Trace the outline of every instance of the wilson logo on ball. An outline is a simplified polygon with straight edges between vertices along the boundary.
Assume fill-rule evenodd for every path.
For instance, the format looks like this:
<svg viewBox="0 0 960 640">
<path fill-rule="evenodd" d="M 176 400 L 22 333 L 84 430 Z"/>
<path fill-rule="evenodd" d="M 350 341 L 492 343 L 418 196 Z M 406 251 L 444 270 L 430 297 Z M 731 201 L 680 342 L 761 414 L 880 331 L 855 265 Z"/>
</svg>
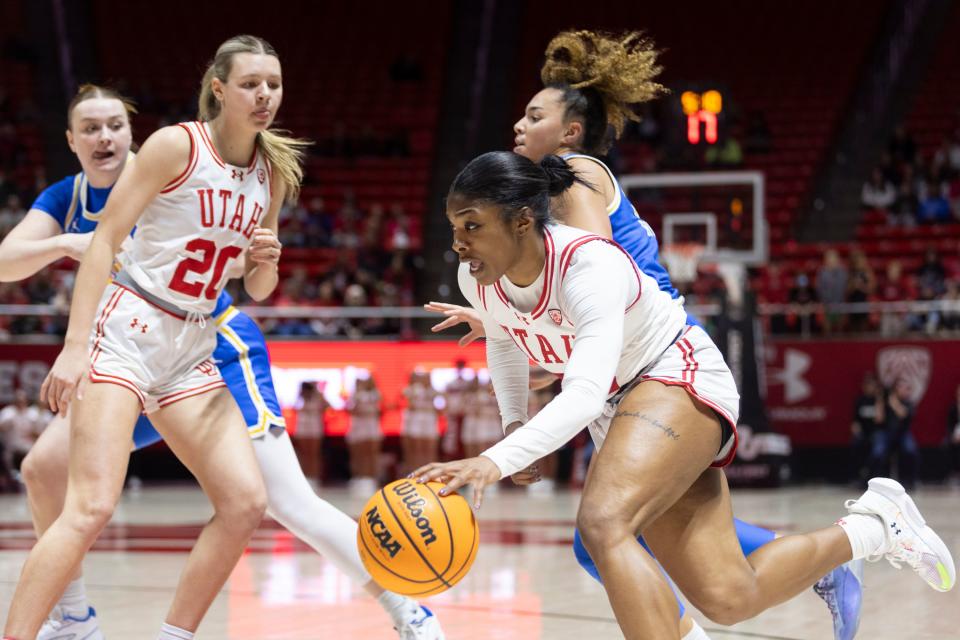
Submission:
<svg viewBox="0 0 960 640">
<path fill-rule="evenodd" d="M 376 506 L 366 512 L 366 519 L 372 535 L 377 539 L 381 548 L 388 553 L 391 558 L 396 556 L 396 554 L 402 550 L 402 545 L 395 540 L 383 521 Z"/>
<path fill-rule="evenodd" d="M 418 493 L 415 485 L 405 481 L 391 488 L 393 492 L 402 499 L 403 504 L 410 515 L 415 520 L 415 524 L 426 545 L 428 546 L 437 540 L 436 536 L 428 518 L 423 516 L 423 508 L 427 503 Z"/>
</svg>

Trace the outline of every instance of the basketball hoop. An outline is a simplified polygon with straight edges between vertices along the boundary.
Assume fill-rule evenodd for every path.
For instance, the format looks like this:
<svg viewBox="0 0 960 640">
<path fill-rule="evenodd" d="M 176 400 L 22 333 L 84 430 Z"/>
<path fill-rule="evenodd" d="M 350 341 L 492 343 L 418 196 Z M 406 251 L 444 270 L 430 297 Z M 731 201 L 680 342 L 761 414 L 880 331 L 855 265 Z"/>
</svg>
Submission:
<svg viewBox="0 0 960 640">
<path fill-rule="evenodd" d="M 692 282 L 696 279 L 698 266 L 705 249 L 705 245 L 693 242 L 675 243 L 663 246 L 661 252 L 662 258 L 673 282 L 684 284 Z"/>
</svg>

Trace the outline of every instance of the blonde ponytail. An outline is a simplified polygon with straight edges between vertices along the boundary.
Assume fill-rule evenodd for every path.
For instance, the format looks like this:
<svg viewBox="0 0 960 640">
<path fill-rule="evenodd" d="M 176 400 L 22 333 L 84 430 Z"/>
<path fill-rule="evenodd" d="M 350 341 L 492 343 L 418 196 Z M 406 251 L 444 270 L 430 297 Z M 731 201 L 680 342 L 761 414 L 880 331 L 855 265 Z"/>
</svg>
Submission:
<svg viewBox="0 0 960 640">
<path fill-rule="evenodd" d="M 298 198 L 303 175 L 303 162 L 306 147 L 313 143 L 309 141 L 288 136 L 286 130 L 276 129 L 259 132 L 257 141 L 260 149 L 270 164 L 274 173 L 280 180 L 284 188 L 284 198 L 289 202 L 294 202 Z"/>
<path fill-rule="evenodd" d="M 303 176 L 303 163 L 306 147 L 313 143 L 307 140 L 292 137 L 289 132 L 281 129 L 270 129 L 257 134 L 257 145 L 268 161 L 274 173 L 280 180 L 284 190 L 284 196 L 287 201 L 294 201 L 298 197 Z M 221 106 L 213 92 L 212 82 L 215 77 L 225 82 L 229 76 L 234 55 L 241 53 L 252 53 L 279 57 L 273 47 L 263 39 L 252 35 L 237 35 L 221 44 L 203 76 L 198 101 L 198 116 L 200 120 L 209 122 L 220 114 Z"/>
</svg>

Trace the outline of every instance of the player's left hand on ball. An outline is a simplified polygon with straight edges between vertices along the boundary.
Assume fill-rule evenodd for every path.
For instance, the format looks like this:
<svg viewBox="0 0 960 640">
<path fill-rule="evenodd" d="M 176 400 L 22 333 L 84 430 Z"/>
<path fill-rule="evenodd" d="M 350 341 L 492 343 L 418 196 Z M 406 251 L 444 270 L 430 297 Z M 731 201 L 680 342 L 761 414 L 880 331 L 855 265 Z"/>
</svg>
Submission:
<svg viewBox="0 0 960 640">
<path fill-rule="evenodd" d="M 277 264 L 280 258 L 282 245 L 276 235 L 271 229 L 263 227 L 259 227 L 254 230 L 252 239 L 248 251 L 249 259 L 258 264 Z"/>
<path fill-rule="evenodd" d="M 479 509 L 482 503 L 483 491 L 485 487 L 500 480 L 501 474 L 499 468 L 490 459 L 482 456 L 471 458 L 444 463 L 431 463 L 416 470 L 410 475 L 420 482 L 439 481 L 444 482 L 446 486 L 440 491 L 440 495 L 446 495 L 468 484 L 473 487 L 474 497 L 474 508 Z"/>
</svg>

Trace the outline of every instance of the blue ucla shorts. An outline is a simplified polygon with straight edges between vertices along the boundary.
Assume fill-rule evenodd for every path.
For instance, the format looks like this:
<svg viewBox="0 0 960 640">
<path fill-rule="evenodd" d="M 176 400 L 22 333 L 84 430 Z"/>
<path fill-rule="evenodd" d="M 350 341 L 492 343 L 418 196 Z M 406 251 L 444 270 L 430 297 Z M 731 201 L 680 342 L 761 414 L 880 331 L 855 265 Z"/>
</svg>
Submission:
<svg viewBox="0 0 960 640">
<path fill-rule="evenodd" d="M 230 306 L 213 319 L 217 325 L 217 341 L 213 357 L 230 392 L 241 409 L 251 437 L 263 436 L 270 428 L 286 428 L 273 385 L 269 358 L 264 336 L 257 325 L 249 316 Z M 135 427 L 133 437 L 135 449 L 140 449 L 160 441 L 162 437 L 156 430 L 145 415 L 141 415 Z"/>
</svg>

